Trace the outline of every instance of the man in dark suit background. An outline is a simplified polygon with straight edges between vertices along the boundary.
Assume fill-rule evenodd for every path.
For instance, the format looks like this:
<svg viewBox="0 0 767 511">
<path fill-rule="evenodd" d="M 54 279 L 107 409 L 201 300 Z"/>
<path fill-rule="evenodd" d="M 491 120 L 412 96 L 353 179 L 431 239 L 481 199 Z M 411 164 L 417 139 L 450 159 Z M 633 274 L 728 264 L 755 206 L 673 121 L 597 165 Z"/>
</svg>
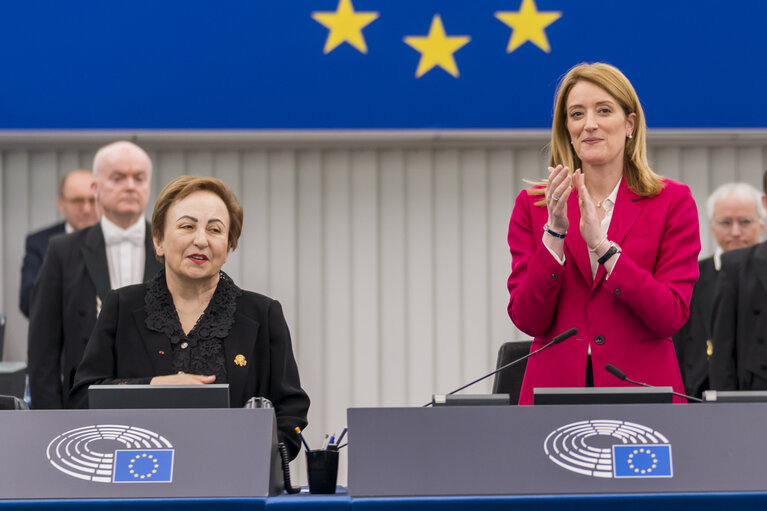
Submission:
<svg viewBox="0 0 767 511">
<path fill-rule="evenodd" d="M 722 257 L 722 265 L 716 282 L 714 298 L 712 331 L 713 353 L 710 359 L 710 378 L 711 388 L 717 390 L 767 390 L 767 301 L 767 243 L 763 242 L 752 246 L 725 253 Z M 763 186 L 767 195 L 767 172 L 763 176 Z M 767 208 L 767 196 L 762 195 L 762 203 Z"/>
<path fill-rule="evenodd" d="M 51 239 L 39 277 L 32 292 L 28 341 L 28 360 L 31 407 L 38 409 L 71 408 L 68 395 L 85 346 L 95 325 L 102 301 L 110 289 L 143 282 L 153 276 L 162 266 L 155 258 L 150 229 L 144 215 L 150 192 L 151 160 L 144 150 L 131 142 L 119 141 L 103 147 L 95 155 L 93 167 L 94 181 L 92 187 L 101 216 L 99 223 L 85 229 Z"/>
<path fill-rule="evenodd" d="M 59 187 L 57 201 L 58 210 L 65 216 L 65 221 L 48 227 L 27 236 L 25 244 L 25 252 L 21 272 L 21 280 L 19 306 L 25 317 L 29 317 L 30 297 L 30 292 L 41 268 L 50 238 L 55 235 L 65 233 L 70 233 L 90 226 L 99 221 L 92 189 L 93 177 L 90 170 L 79 169 L 68 172 L 61 181 Z"/>
<path fill-rule="evenodd" d="M 720 186 L 709 196 L 706 206 L 710 229 L 717 243 L 717 247 L 713 256 L 699 261 L 700 276 L 694 287 L 690 309 L 690 316 L 687 322 L 673 337 L 686 394 L 700 397 L 703 391 L 710 388 L 708 359 L 713 351 L 711 328 L 715 284 L 721 264 L 722 254 L 731 250 L 751 246 L 759 242 L 765 228 L 765 210 L 762 203 L 762 193 L 757 189 L 748 183 L 727 183 Z"/>
</svg>

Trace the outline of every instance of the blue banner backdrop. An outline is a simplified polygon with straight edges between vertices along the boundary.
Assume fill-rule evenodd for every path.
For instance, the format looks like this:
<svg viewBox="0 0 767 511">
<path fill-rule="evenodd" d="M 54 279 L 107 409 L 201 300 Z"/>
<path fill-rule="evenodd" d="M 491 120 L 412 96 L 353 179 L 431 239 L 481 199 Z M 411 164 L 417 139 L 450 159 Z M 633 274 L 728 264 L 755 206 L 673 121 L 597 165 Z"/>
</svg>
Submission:
<svg viewBox="0 0 767 511">
<path fill-rule="evenodd" d="M 583 61 L 605 61 L 620 67 L 634 84 L 645 107 L 650 128 L 767 128 L 766 2 L 760 0 L 726 1 L 643 0 L 635 3 L 610 0 L 218 0 L 140 0 L 129 2 L 29 0 L 2 3 L 3 29 L 0 33 L 0 129 L 520 129 L 549 127 L 556 83 L 569 67 Z"/>
</svg>

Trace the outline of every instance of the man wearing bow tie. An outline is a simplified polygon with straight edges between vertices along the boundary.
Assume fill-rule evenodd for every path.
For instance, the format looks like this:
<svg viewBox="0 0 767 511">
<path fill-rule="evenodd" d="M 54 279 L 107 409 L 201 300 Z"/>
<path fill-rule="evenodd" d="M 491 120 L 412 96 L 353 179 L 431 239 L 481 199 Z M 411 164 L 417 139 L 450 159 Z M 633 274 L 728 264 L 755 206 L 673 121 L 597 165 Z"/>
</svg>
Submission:
<svg viewBox="0 0 767 511">
<path fill-rule="evenodd" d="M 40 274 L 32 293 L 28 342 L 29 381 L 32 407 L 38 409 L 70 408 L 69 393 L 85 346 L 95 325 L 100 306 L 109 290 L 149 280 L 162 267 L 155 258 L 150 229 L 144 215 L 150 192 L 152 162 L 144 150 L 131 142 L 121 141 L 104 146 L 96 153 L 93 166 L 94 179 L 93 188 L 101 216 L 100 222 L 91 227 L 51 240 Z"/>
</svg>

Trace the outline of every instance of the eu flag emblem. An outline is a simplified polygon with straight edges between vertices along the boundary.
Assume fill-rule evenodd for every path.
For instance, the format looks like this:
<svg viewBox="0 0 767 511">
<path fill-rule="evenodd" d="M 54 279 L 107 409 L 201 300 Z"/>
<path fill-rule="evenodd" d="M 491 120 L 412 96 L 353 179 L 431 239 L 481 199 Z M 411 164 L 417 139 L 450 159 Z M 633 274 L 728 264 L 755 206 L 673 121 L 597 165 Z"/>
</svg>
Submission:
<svg viewBox="0 0 767 511">
<path fill-rule="evenodd" d="M 671 451 L 671 444 L 632 444 L 630 445 L 613 445 L 614 474 L 615 478 L 624 477 L 642 478 L 661 477 L 673 477 Z"/>
<path fill-rule="evenodd" d="M 115 450 L 115 456 L 113 478 L 113 482 L 118 483 L 165 483 L 172 482 L 173 462 L 174 449 L 140 449 L 136 450 Z"/>
</svg>

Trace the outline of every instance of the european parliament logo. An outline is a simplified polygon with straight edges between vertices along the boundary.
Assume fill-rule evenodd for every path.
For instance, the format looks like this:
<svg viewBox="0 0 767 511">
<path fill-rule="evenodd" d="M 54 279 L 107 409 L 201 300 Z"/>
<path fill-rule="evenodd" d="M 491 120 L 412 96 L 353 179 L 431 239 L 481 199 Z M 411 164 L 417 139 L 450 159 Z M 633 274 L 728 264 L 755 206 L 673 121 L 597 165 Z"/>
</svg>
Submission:
<svg viewBox="0 0 767 511">
<path fill-rule="evenodd" d="M 155 432 L 134 426 L 104 424 L 87 426 L 70 430 L 54 438 L 47 447 L 46 456 L 53 467 L 67 475 L 82 480 L 104 483 L 172 483 L 174 452 L 173 446 L 167 439 Z"/>
<path fill-rule="evenodd" d="M 550 433 L 544 441 L 544 452 L 551 461 L 566 470 L 588 476 L 602 478 L 669 478 L 673 476 L 671 444 L 663 434 L 644 425 L 618 420 L 586 420 L 565 425 Z"/>
</svg>

